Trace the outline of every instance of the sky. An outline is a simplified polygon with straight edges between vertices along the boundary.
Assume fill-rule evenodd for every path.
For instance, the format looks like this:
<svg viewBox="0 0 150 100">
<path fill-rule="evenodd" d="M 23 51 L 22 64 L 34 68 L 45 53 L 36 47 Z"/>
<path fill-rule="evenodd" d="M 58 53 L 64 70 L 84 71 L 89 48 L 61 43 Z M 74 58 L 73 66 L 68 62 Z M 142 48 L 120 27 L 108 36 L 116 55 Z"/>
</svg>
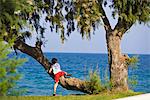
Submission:
<svg viewBox="0 0 150 100">
<path fill-rule="evenodd" d="M 45 30 L 45 34 L 44 32 L 46 38 L 44 39 L 47 41 L 44 48 L 43 46 L 42 49 L 45 52 L 56 52 L 75 53 L 107 53 L 106 41 L 105 36 L 105 31 L 102 25 L 95 31 L 95 35 L 91 35 L 91 40 L 83 39 L 78 31 L 73 32 L 69 38 L 68 37 L 64 44 L 61 43 L 60 34 L 60 33 L 51 32 L 49 28 Z M 127 33 L 125 33 L 121 42 L 121 49 L 122 53 L 137 54 L 150 54 L 150 26 L 148 27 L 147 25 L 135 23 Z M 109 20 L 112 27 L 112 28 L 116 25 L 117 21 L 117 18 L 115 21 L 111 16 L 110 10 L 111 9 L 107 8 L 105 10 Z M 36 35 L 34 32 L 31 39 L 27 39 L 27 43 L 32 46 L 34 46 L 35 42 Z M 46 27 L 49 27 L 47 24 Z"/>
</svg>

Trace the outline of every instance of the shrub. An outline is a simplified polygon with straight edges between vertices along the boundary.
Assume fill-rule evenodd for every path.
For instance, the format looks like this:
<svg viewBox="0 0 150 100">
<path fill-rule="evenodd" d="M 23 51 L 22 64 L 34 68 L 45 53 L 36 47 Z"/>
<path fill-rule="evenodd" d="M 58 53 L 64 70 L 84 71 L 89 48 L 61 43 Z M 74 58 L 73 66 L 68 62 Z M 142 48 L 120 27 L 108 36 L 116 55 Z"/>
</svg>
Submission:
<svg viewBox="0 0 150 100">
<path fill-rule="evenodd" d="M 139 62 L 138 64 L 139 60 L 139 57 L 138 56 L 134 56 L 132 57 L 127 60 L 127 64 L 130 68 L 135 69 L 139 68 L 138 67 Z M 132 75 L 130 76 L 129 76 L 128 80 L 130 90 L 131 89 L 132 89 L 136 86 L 138 82 L 137 79 L 137 75 Z"/>
<path fill-rule="evenodd" d="M 139 60 L 139 57 L 138 56 L 134 56 L 130 58 L 129 58 L 126 63 L 127 63 L 127 65 L 133 68 L 137 68 L 137 67 L 139 63 L 138 64 Z"/>
<path fill-rule="evenodd" d="M 101 82 L 100 77 L 97 71 L 97 70 L 93 71 L 90 71 L 89 76 L 89 78 L 86 82 L 86 90 L 90 92 L 90 94 L 97 94 L 103 90 L 103 88 Z"/>
<path fill-rule="evenodd" d="M 13 95 L 15 90 L 13 89 L 15 86 L 17 80 L 19 80 L 21 75 L 17 72 L 17 67 L 21 65 L 24 61 L 25 63 L 25 59 L 10 58 L 9 55 L 11 53 L 10 48 L 12 45 L 11 43 L 7 44 L 3 42 L 1 36 L 0 39 L 0 48 L 1 46 L 0 51 L 0 96 L 2 96 L 11 95 L 13 92 Z"/>
</svg>

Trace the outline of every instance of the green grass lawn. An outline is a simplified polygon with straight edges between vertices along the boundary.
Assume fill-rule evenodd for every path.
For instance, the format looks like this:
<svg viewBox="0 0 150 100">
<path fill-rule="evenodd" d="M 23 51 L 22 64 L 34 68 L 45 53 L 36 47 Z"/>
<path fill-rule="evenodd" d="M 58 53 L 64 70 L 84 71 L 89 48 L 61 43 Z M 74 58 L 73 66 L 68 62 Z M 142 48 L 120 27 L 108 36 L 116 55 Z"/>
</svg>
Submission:
<svg viewBox="0 0 150 100">
<path fill-rule="evenodd" d="M 76 95 L 60 96 L 54 96 L 56 97 L 52 96 L 4 96 L 0 97 L 0 100 L 113 100 L 111 99 L 126 97 L 135 95 L 142 94 L 138 92 L 128 91 L 130 92 L 120 93 L 104 92 L 100 94 L 94 95 Z"/>
</svg>

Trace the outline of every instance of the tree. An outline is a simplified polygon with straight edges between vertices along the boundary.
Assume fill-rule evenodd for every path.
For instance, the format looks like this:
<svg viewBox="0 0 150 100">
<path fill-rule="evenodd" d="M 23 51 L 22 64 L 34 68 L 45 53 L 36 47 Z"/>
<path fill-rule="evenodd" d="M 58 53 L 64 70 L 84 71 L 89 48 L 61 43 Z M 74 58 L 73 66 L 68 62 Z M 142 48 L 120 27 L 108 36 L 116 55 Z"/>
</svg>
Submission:
<svg viewBox="0 0 150 100">
<path fill-rule="evenodd" d="M 45 29 L 40 23 L 40 19 L 42 14 L 46 14 L 45 21 L 50 23 L 51 31 L 56 30 L 56 32 L 60 32 L 60 36 L 63 42 L 71 33 L 73 31 L 77 28 L 81 34 L 83 38 L 86 36 L 86 38 L 90 39 L 91 33 L 95 31 L 97 27 L 102 24 L 106 32 L 106 36 L 108 52 L 108 60 L 110 68 L 110 76 L 113 87 L 113 89 L 120 91 L 124 90 L 128 90 L 128 85 L 127 81 L 128 73 L 126 61 L 129 59 L 128 56 L 121 53 L 120 44 L 121 40 L 126 32 L 137 22 L 141 23 L 145 23 L 149 22 L 150 18 L 150 2 L 147 0 L 114 0 L 110 1 L 104 0 L 59 0 L 26 0 L 28 1 L 22 0 L 21 2 L 17 0 L 7 0 L 18 3 L 11 3 L 16 5 L 14 7 L 20 8 L 9 11 L 4 9 L 9 9 L 9 7 L 2 5 L 9 5 L 5 0 L 0 4 L 4 8 L 0 9 L 3 15 L 7 17 L 4 13 L 7 12 L 9 16 L 13 16 L 11 18 L 18 19 L 18 28 L 12 26 L 16 26 L 15 23 L 11 23 L 11 21 L 5 19 L 5 17 L 0 20 L 2 25 L 1 29 L 5 30 L 3 31 L 0 30 L 0 34 L 7 33 L 4 38 L 5 41 L 15 35 L 17 38 L 14 45 L 14 49 L 18 49 L 18 50 L 31 56 L 35 59 L 47 70 L 51 64 L 48 60 L 44 55 L 41 49 L 43 43 L 42 39 L 45 38 L 43 34 Z M 75 78 L 65 78 L 60 80 L 61 85 L 67 89 L 77 90 L 89 93 L 85 88 L 86 87 L 85 82 Z M 25 43 L 25 38 L 31 36 L 32 31 L 24 32 L 19 31 L 22 28 L 27 26 L 25 25 L 29 25 L 40 35 L 37 39 L 35 46 L 36 47 L 32 47 Z M 113 28 L 111 26 L 108 17 L 107 18 L 104 8 L 107 6 L 109 6 L 112 12 L 112 17 L 118 19 L 117 25 Z M 15 12 L 15 16 L 13 18 L 14 14 Z M 22 21 L 25 23 L 20 23 Z M 52 77 L 54 75 L 49 75 Z"/>
<path fill-rule="evenodd" d="M 102 18 L 106 32 L 106 36 L 108 53 L 108 58 L 110 69 L 110 73 L 111 81 L 115 90 L 121 91 L 128 90 L 128 80 L 127 82 L 128 76 L 128 69 L 127 62 L 129 58 L 128 56 L 121 53 L 120 44 L 124 34 L 137 22 L 142 23 L 146 23 L 150 21 L 150 2 L 147 0 L 114 0 L 110 2 L 113 3 L 109 5 L 112 10 L 112 17 L 118 16 L 118 21 L 114 29 L 112 29 L 108 19 L 103 9 L 102 5 L 100 6 L 101 12 L 104 17 L 105 18 Z M 105 0 L 104 5 L 108 3 Z M 100 4 L 100 0 L 98 0 L 99 2 Z"/>
<path fill-rule="evenodd" d="M 120 44 L 124 34 L 137 22 L 142 23 L 148 23 L 150 20 L 150 1 L 146 0 L 110 0 L 112 1 L 104 0 L 75 0 L 74 5 L 73 3 L 74 11 L 74 16 L 77 17 L 77 25 L 83 38 L 85 34 L 87 38 L 90 38 L 90 33 L 95 30 L 95 27 L 99 27 L 100 22 L 102 23 L 106 32 L 106 37 L 108 53 L 108 59 L 109 65 L 111 82 L 114 90 L 117 91 L 127 91 L 128 89 L 128 80 L 127 82 L 128 76 L 128 67 L 127 62 L 129 59 L 128 55 L 125 55 L 121 53 Z M 111 27 L 108 17 L 107 18 L 104 8 L 108 5 L 112 12 L 112 17 L 118 19 L 118 21 L 114 28 Z"/>
<path fill-rule="evenodd" d="M 41 47 L 43 44 L 42 40 L 41 39 L 45 37 L 43 35 L 44 29 L 40 24 L 39 22 L 41 13 L 45 13 L 49 14 L 54 5 L 52 7 L 52 4 L 53 0 L 52 1 L 46 0 L 43 1 L 39 0 L 31 1 L 33 0 L 20 0 L 22 1 L 14 0 L 3 0 L 1 1 L 0 2 L 0 26 L 0 36 L 2 36 L 2 39 L 7 42 L 15 37 L 16 37 L 13 47 L 16 52 L 16 48 L 17 49 L 24 53 L 25 53 L 32 57 L 40 63 L 45 69 L 46 70 L 48 70 L 51 65 L 51 63 L 44 55 L 41 49 Z M 60 81 L 60 83 L 64 88 L 72 90 L 76 90 L 84 92 L 89 93 L 89 91 L 85 89 L 86 84 L 84 83 L 86 82 L 76 78 L 61 78 Z M 34 48 L 25 43 L 25 39 L 30 37 L 32 35 L 31 32 L 27 31 L 23 31 L 20 29 L 25 29 L 23 28 L 35 29 L 37 33 L 38 34 L 42 36 L 38 37 Z M 59 17 L 58 19 L 58 15 L 56 12 L 56 16 L 55 14 L 52 21 L 49 22 L 52 22 L 51 30 L 52 29 L 54 28 L 54 22 L 56 26 L 56 30 L 60 24 L 61 21 Z M 62 30 L 62 34 L 61 36 L 62 40 L 64 40 L 63 36 L 64 32 L 63 31 L 63 27 L 61 27 L 59 26 Z M 55 75 L 47 73 L 53 78 L 55 77 L 53 76 Z M 45 17 L 48 18 L 48 17 L 49 16 Z"/>
<path fill-rule="evenodd" d="M 91 14 L 93 14 L 93 10 L 87 10 L 90 9 L 90 3 L 95 2 L 98 6 L 96 12 L 96 13 L 100 13 L 100 18 L 104 26 L 104 28 L 106 32 L 106 37 L 108 53 L 108 60 L 110 68 L 110 76 L 112 85 L 115 90 L 120 91 L 128 90 L 128 80 L 127 82 L 128 76 L 128 69 L 127 62 L 129 58 L 128 56 L 121 53 L 120 44 L 124 34 L 137 22 L 142 23 L 148 23 L 150 20 L 150 2 L 147 0 L 110 0 L 112 1 L 104 0 L 84 0 L 82 1 L 76 0 L 76 4 L 78 9 L 82 9 L 80 10 L 79 11 L 79 19 L 78 23 L 81 30 L 80 32 L 84 34 L 90 34 L 90 26 L 94 25 L 93 26 L 93 30 L 95 28 L 95 24 L 92 24 L 100 21 L 95 19 L 94 17 L 95 21 L 92 20 Z M 118 21 L 114 28 L 111 27 L 108 17 L 107 18 L 104 8 L 107 6 L 109 6 L 112 12 L 112 17 L 118 19 Z M 80 24 L 80 23 L 85 23 L 81 25 Z M 80 2 L 80 6 L 79 4 Z"/>
<path fill-rule="evenodd" d="M 19 80 L 21 75 L 17 72 L 17 70 L 18 66 L 19 66 L 26 60 L 24 59 L 18 59 L 14 57 L 12 58 L 11 59 L 9 54 L 11 53 L 10 48 L 12 45 L 13 44 L 9 40 L 9 44 L 4 43 L 4 42 L 0 36 L 0 48 L 1 46 L 0 51 L 0 96 L 12 95 L 13 93 L 14 91 L 15 93 L 15 89 L 12 89 L 15 87 L 17 79 L 18 80 Z"/>
</svg>

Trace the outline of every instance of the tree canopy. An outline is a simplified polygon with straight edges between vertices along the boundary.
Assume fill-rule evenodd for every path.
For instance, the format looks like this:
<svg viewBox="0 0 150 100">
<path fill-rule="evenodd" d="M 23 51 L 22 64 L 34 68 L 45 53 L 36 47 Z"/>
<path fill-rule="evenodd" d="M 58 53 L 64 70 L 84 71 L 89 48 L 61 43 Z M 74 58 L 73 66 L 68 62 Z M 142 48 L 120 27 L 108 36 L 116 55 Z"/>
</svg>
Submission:
<svg viewBox="0 0 150 100">
<path fill-rule="evenodd" d="M 26 25 L 27 25 L 28 16 L 29 12 L 33 11 L 30 9 L 34 8 L 32 6 L 28 6 L 28 2 L 27 4 L 26 0 L 1 0 L 0 3 L 0 34 L 4 34 L 4 36 L 7 36 L 12 37 L 16 35 L 17 36 L 21 35 L 20 32 L 21 29 Z"/>
<path fill-rule="evenodd" d="M 109 6 L 112 12 L 112 17 L 118 19 L 118 27 L 116 24 L 116 28 L 120 27 L 121 23 L 125 22 L 127 27 L 129 27 L 135 23 L 136 21 L 140 23 L 144 22 L 145 23 L 149 22 L 150 18 L 150 2 L 147 0 L 20 0 L 22 1 L 16 0 L 1 0 L 0 3 L 0 33 L 3 34 L 11 36 L 12 34 L 16 34 L 17 36 L 28 37 L 32 35 L 28 32 L 24 32 L 24 34 L 21 30 L 28 27 L 31 30 L 36 30 L 37 34 L 41 35 L 42 36 L 36 40 L 40 40 L 40 38 L 44 38 L 43 34 L 45 29 L 45 27 L 40 24 L 40 18 L 44 16 L 45 22 L 50 22 L 50 28 L 52 32 L 54 29 L 61 34 L 60 36 L 63 42 L 66 38 L 67 35 L 68 37 L 73 30 L 78 29 L 82 37 L 87 36 L 85 37 L 90 38 L 90 34 L 100 25 L 105 25 L 103 26 L 112 27 L 105 23 L 109 23 L 109 21 L 105 13 L 104 8 L 104 7 Z"/>
</svg>

